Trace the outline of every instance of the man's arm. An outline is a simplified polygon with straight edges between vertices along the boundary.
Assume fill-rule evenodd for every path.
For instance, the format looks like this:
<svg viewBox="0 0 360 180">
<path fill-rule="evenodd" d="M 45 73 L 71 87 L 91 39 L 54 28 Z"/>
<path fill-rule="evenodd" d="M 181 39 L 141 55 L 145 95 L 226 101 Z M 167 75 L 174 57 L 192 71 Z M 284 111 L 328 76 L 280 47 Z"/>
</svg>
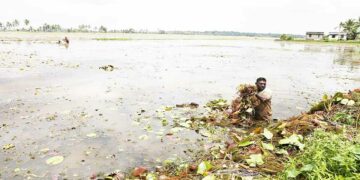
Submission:
<svg viewBox="0 0 360 180">
<path fill-rule="evenodd" d="M 266 99 L 262 97 L 258 94 L 256 94 L 256 97 L 262 102 L 266 101 L 268 99 Z"/>
</svg>

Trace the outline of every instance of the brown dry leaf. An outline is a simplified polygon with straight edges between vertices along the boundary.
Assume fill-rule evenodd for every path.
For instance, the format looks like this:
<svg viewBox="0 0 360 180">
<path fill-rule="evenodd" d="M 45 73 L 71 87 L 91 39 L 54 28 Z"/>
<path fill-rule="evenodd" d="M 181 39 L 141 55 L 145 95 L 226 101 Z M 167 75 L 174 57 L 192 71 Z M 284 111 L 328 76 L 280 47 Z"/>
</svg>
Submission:
<svg viewBox="0 0 360 180">
<path fill-rule="evenodd" d="M 148 171 L 147 168 L 143 167 L 137 167 L 133 170 L 132 174 L 133 176 L 138 177 L 139 177 Z"/>
</svg>

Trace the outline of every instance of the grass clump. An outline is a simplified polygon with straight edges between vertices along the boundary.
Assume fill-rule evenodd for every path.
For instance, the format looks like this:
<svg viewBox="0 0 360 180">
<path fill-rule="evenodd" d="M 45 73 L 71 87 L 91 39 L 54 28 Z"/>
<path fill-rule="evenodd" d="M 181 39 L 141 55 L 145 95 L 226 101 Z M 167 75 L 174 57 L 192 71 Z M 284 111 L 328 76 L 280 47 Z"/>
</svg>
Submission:
<svg viewBox="0 0 360 180">
<path fill-rule="evenodd" d="M 350 133 L 343 132 L 339 134 L 332 132 L 326 132 L 322 130 L 316 130 L 312 136 L 305 141 L 305 148 L 303 153 L 290 159 L 284 171 L 279 175 L 279 179 L 355 179 L 360 179 L 360 136 L 353 137 Z"/>
</svg>

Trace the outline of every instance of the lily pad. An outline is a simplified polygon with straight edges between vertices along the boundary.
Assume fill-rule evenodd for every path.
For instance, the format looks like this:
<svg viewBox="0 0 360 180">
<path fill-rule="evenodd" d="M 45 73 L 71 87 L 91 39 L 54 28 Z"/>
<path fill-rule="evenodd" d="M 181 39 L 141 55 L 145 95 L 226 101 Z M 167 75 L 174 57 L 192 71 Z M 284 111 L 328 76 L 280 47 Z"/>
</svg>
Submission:
<svg viewBox="0 0 360 180">
<path fill-rule="evenodd" d="M 215 175 L 211 174 L 213 175 L 208 175 L 201 180 L 216 180 L 216 179 Z"/>
<path fill-rule="evenodd" d="M 270 140 L 271 138 L 272 140 L 273 134 L 266 128 L 264 128 L 264 130 L 263 134 L 266 138 Z"/>
<path fill-rule="evenodd" d="M 240 147 L 244 147 L 248 146 L 255 143 L 253 142 L 255 141 L 251 141 L 245 140 L 247 141 L 242 141 L 238 143 L 239 148 Z"/>
<path fill-rule="evenodd" d="M 147 140 L 149 137 L 146 135 L 142 135 L 138 137 L 140 138 L 138 139 L 143 140 Z"/>
<path fill-rule="evenodd" d="M 262 147 L 265 149 L 273 151 L 274 150 L 274 146 L 272 144 L 268 143 L 262 143 Z"/>
<path fill-rule="evenodd" d="M 64 157 L 62 156 L 54 156 L 46 160 L 46 163 L 49 165 L 56 165 L 61 163 L 64 159 Z"/>
<path fill-rule="evenodd" d="M 349 100 L 347 104 L 347 106 L 353 106 L 355 103 L 355 101 L 353 100 Z"/>
<path fill-rule="evenodd" d="M 345 105 L 350 101 L 347 99 L 342 99 L 340 102 L 341 104 Z"/>
<path fill-rule="evenodd" d="M 148 173 L 146 177 L 146 180 L 157 180 L 157 179 L 156 175 L 152 173 Z"/>
<path fill-rule="evenodd" d="M 209 163 L 211 162 L 206 161 L 202 161 L 198 166 L 197 170 L 197 174 L 206 175 L 206 174 L 210 169 L 211 171 L 212 165 Z"/>
<path fill-rule="evenodd" d="M 250 157 L 250 159 L 246 159 L 246 161 L 249 165 L 251 167 L 257 167 L 255 166 L 260 165 L 264 164 L 264 163 L 263 159 L 262 154 L 251 154 Z"/>
<path fill-rule="evenodd" d="M 300 150 L 304 150 L 302 149 L 306 146 L 299 141 L 302 141 L 303 139 L 304 138 L 300 135 L 294 134 L 293 133 L 290 137 L 282 139 L 279 142 L 279 144 L 288 144 L 297 146 Z"/>
<path fill-rule="evenodd" d="M 96 137 L 98 135 L 95 133 L 90 133 L 85 136 L 89 137 Z"/>
<path fill-rule="evenodd" d="M 170 128 L 170 133 L 173 133 L 174 134 L 179 132 L 185 129 L 181 127 L 175 127 L 171 129 Z"/>
<path fill-rule="evenodd" d="M 283 149 L 281 149 L 275 152 L 276 154 L 289 155 L 287 151 Z"/>
</svg>

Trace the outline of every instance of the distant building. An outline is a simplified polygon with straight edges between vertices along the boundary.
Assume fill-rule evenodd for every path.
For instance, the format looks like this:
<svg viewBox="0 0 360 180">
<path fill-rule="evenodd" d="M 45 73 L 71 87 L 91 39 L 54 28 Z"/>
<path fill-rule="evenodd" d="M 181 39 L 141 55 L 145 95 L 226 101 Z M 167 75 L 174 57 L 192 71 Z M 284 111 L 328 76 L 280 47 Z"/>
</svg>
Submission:
<svg viewBox="0 0 360 180">
<path fill-rule="evenodd" d="M 322 40 L 324 37 L 324 32 L 306 32 L 306 40 Z"/>
<path fill-rule="evenodd" d="M 328 39 L 331 40 L 346 40 L 347 38 L 347 34 L 343 32 L 329 32 Z"/>
</svg>

